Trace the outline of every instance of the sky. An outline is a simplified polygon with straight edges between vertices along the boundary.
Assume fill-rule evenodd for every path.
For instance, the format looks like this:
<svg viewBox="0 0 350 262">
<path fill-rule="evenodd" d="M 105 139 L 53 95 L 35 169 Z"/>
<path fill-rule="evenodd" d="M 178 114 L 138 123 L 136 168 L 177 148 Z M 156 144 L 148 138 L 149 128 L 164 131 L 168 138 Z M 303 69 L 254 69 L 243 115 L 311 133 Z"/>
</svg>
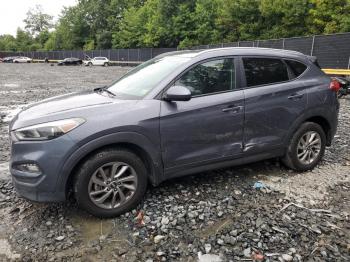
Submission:
<svg viewBox="0 0 350 262">
<path fill-rule="evenodd" d="M 55 21 L 64 6 L 71 6 L 76 4 L 76 0 L 0 0 L 0 12 L 1 10 L 0 19 L 0 34 L 10 34 L 15 35 L 18 27 L 24 28 L 23 20 L 26 18 L 26 14 L 29 9 L 33 8 L 37 5 L 41 5 L 45 13 L 49 14 L 55 17 Z"/>
</svg>

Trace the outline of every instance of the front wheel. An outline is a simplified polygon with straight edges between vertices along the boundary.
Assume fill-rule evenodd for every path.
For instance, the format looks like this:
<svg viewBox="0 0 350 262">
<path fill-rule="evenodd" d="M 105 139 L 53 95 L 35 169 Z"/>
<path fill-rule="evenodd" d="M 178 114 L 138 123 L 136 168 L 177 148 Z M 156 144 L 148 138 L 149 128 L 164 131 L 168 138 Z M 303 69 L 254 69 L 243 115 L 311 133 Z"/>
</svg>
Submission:
<svg viewBox="0 0 350 262">
<path fill-rule="evenodd" d="M 109 63 L 105 62 L 104 65 L 105 67 L 109 66 Z"/>
<path fill-rule="evenodd" d="M 326 136 L 323 128 L 319 125 L 315 123 L 311 122 L 307 122 L 302 124 L 293 136 L 291 140 L 286 153 L 282 160 L 285 165 L 290 168 L 297 171 L 305 171 L 313 169 L 317 165 L 324 155 L 326 142 Z"/>
<path fill-rule="evenodd" d="M 115 217 L 129 211 L 137 206 L 141 201 L 146 191 L 147 185 L 147 172 L 143 161 L 135 154 L 127 150 L 108 149 L 99 152 L 84 162 L 76 175 L 74 189 L 76 199 L 79 206 L 83 209 L 95 216 L 103 218 Z"/>
</svg>

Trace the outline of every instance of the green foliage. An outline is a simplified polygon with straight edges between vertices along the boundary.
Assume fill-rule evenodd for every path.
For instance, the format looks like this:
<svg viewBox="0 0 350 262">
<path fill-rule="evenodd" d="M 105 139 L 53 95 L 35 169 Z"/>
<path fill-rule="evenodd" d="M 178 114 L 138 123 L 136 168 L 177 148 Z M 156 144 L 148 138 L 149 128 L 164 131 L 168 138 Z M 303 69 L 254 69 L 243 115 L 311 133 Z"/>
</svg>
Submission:
<svg viewBox="0 0 350 262">
<path fill-rule="evenodd" d="M 8 35 L 0 35 L 0 50 L 67 50 L 78 49 L 82 50 L 118 48 L 157 47 L 178 47 L 183 48 L 195 45 L 209 44 L 234 41 L 280 38 L 316 34 L 333 33 L 350 31 L 350 0 L 78 0 L 76 5 L 63 10 L 52 31 L 52 16 L 43 13 L 41 7 L 28 11 L 25 21 L 27 32 L 19 28 L 16 38 Z"/>
<path fill-rule="evenodd" d="M 350 29 L 350 0 L 310 0 L 312 6 L 309 11 L 309 26 L 311 33 L 317 34 L 326 33 L 333 33 L 349 31 Z"/>
<path fill-rule="evenodd" d="M 35 9 L 31 9 L 27 12 L 27 16 L 25 20 L 24 18 L 25 25 L 25 29 L 26 29 L 33 35 L 39 34 L 40 32 L 45 31 L 46 31 L 52 28 L 53 26 L 52 22 L 53 18 L 52 16 L 44 13 L 42 8 L 40 5 L 36 5 Z"/>
</svg>

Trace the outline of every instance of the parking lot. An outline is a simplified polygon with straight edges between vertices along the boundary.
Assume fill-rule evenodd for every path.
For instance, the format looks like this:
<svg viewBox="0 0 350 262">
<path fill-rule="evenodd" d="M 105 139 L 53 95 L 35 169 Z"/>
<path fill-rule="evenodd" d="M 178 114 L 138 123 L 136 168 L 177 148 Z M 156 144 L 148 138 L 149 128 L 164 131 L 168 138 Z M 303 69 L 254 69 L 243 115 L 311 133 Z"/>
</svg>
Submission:
<svg viewBox="0 0 350 262">
<path fill-rule="evenodd" d="M 338 131 L 332 146 L 328 148 L 321 164 L 312 171 L 303 173 L 295 173 L 282 166 L 277 159 L 236 167 L 207 172 L 166 182 L 155 188 L 149 188 L 144 201 L 137 209 L 118 218 L 106 220 L 96 219 L 77 209 L 73 200 L 59 204 L 37 204 L 18 198 L 13 190 L 8 171 L 9 152 L 8 133 L 8 123 L 14 115 L 26 105 L 54 96 L 103 86 L 117 79 L 131 68 L 125 67 L 85 67 L 81 66 L 59 67 L 48 64 L 0 64 L 0 251 L 0 260 L 29 261 L 195 261 L 209 257 L 213 261 L 350 261 L 350 98 L 341 99 Z M 259 181 L 266 186 L 261 189 L 254 188 L 254 184 Z"/>
</svg>

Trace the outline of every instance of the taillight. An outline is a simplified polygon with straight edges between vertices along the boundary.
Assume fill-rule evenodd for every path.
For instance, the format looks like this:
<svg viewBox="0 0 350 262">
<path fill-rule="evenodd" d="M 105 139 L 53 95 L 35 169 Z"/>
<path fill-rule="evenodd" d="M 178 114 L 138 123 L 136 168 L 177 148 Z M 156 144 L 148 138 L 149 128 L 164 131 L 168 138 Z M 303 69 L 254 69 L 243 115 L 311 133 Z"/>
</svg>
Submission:
<svg viewBox="0 0 350 262">
<path fill-rule="evenodd" d="M 340 90 L 341 86 L 340 82 L 336 81 L 338 80 L 333 79 L 331 82 L 329 87 L 330 89 L 331 90 L 335 92 L 338 92 Z"/>
</svg>

